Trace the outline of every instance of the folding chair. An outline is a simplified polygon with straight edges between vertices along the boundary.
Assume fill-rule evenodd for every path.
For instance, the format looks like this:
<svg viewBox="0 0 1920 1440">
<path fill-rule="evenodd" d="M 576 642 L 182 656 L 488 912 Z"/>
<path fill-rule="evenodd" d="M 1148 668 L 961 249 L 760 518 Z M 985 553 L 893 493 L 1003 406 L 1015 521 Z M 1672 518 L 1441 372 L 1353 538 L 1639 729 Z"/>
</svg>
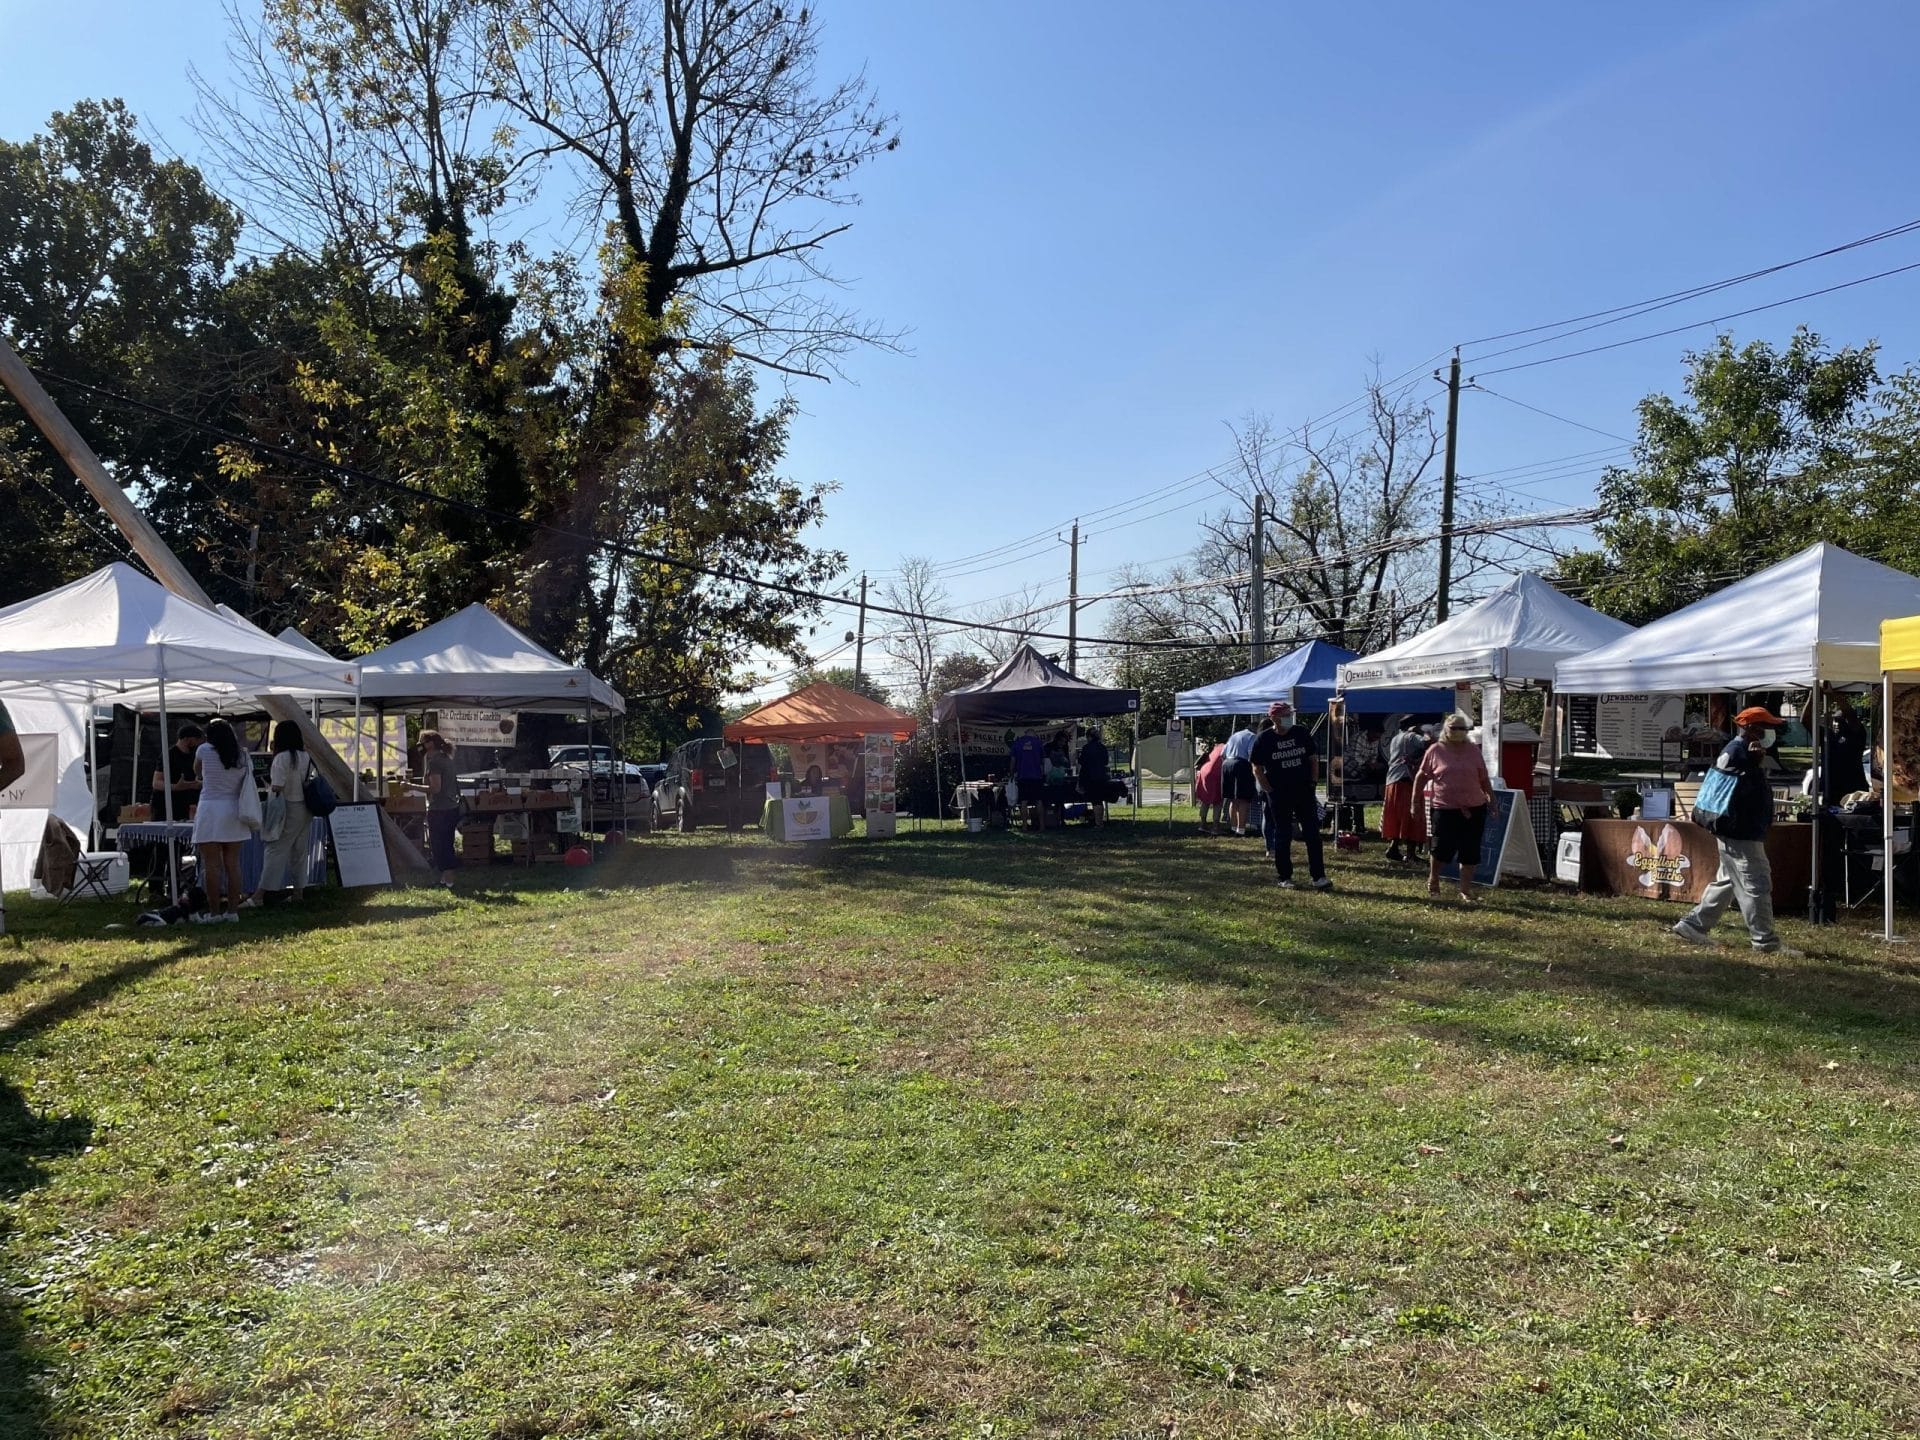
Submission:
<svg viewBox="0 0 1920 1440">
<path fill-rule="evenodd" d="M 69 886 L 59 900 L 59 906 L 63 908 L 72 901 L 90 893 L 96 897 L 104 899 L 113 897 L 110 882 L 115 860 L 119 858 L 118 852 L 82 852 L 76 857 L 75 872 Z"/>
</svg>

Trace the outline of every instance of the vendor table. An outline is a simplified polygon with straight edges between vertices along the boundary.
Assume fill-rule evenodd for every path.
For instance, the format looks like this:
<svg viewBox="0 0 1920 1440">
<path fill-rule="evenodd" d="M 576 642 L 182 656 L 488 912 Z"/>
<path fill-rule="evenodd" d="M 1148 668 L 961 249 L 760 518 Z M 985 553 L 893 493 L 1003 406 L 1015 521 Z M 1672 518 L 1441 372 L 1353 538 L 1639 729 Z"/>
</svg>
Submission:
<svg viewBox="0 0 1920 1440">
<path fill-rule="evenodd" d="M 1685 820 L 1589 819 L 1583 823 L 1580 863 L 1581 889 L 1592 893 L 1627 895 L 1695 903 L 1714 879 L 1718 870 L 1718 843 L 1710 832 Z M 1812 825 L 1799 822 L 1780 822 L 1769 829 L 1765 848 L 1772 868 L 1772 887 L 1776 911 L 1787 915 L 1804 906 L 1811 873 Z"/>
<path fill-rule="evenodd" d="M 130 872 L 136 881 L 156 872 L 164 876 L 164 861 L 144 867 L 132 862 L 137 852 L 164 848 L 170 836 L 181 854 L 192 853 L 193 824 L 189 821 L 147 821 L 126 823 L 119 826 L 115 835 L 115 847 L 130 856 Z M 241 865 L 243 886 L 249 894 L 258 888 L 265 860 L 265 845 L 257 833 L 241 844 Z M 326 876 L 326 821 L 316 817 L 312 822 L 309 884 L 324 884 Z"/>
<path fill-rule="evenodd" d="M 802 839 L 841 838 L 851 833 L 852 817 L 847 798 L 841 794 L 830 794 L 820 797 L 790 797 L 783 799 L 770 798 L 765 802 L 761 824 L 764 832 L 773 840 Z M 802 833 L 819 827 L 821 817 L 825 820 L 826 835 Z"/>
</svg>

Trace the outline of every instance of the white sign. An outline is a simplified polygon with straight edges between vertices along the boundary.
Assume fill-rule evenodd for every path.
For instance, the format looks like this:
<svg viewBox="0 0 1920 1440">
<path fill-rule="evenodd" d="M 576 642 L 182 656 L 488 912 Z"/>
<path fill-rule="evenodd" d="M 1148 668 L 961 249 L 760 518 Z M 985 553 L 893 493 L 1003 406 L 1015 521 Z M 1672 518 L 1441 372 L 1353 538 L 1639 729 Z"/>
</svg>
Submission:
<svg viewBox="0 0 1920 1440">
<path fill-rule="evenodd" d="M 1168 718 L 1166 732 L 1167 738 L 1170 743 L 1176 743 L 1184 737 L 1184 723 L 1181 717 L 1176 716 Z"/>
<path fill-rule="evenodd" d="M 380 820 L 380 807 L 374 803 L 341 803 L 327 819 L 342 885 L 349 888 L 391 884 L 391 875 Z"/>
<path fill-rule="evenodd" d="M 50 734 L 20 734 L 19 738 L 26 767 L 22 776 L 0 793 L 0 810 L 48 810 L 54 805 L 59 770 L 58 757 L 58 737 Z"/>
<path fill-rule="evenodd" d="M 1684 729 L 1684 697 L 1643 692 L 1566 697 L 1568 754 L 1608 759 L 1657 761 L 1661 758 L 1663 736 Z"/>
<path fill-rule="evenodd" d="M 782 800 L 784 824 L 784 837 L 785 841 L 831 840 L 831 805 L 826 797 L 803 797 Z"/>
<path fill-rule="evenodd" d="M 517 728 L 517 714 L 480 710 L 443 709 L 436 712 L 437 730 L 450 744 L 496 748 L 510 748 L 515 744 Z"/>
</svg>

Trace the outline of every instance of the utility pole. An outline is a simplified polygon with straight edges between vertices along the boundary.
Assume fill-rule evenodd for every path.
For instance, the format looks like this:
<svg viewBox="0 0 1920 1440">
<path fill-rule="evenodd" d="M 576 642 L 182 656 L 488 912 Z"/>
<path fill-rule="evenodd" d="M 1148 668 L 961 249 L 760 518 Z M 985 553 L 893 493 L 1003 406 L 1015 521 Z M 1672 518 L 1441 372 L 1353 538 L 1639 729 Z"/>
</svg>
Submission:
<svg viewBox="0 0 1920 1440">
<path fill-rule="evenodd" d="M 1440 551 L 1436 621 L 1448 619 L 1452 570 L 1457 472 L 1456 463 L 1459 401 L 1461 389 L 1461 361 L 1457 346 L 1451 361 L 1448 380 L 1448 413 L 1444 465 Z"/>
<path fill-rule="evenodd" d="M 868 575 L 863 571 L 860 580 L 860 595 L 856 647 L 855 682 L 856 688 L 862 683 L 864 676 L 863 664 L 865 632 L 867 613 Z"/>
<path fill-rule="evenodd" d="M 5 387 L 112 520 L 159 582 L 172 592 L 210 609 L 214 603 L 50 398 L 28 368 L 5 340 L 0 338 L 0 384 Z M 353 775 L 299 704 L 284 696 L 260 696 L 261 708 L 277 721 L 294 723 L 301 733 L 306 750 L 316 768 L 342 796 L 353 793 Z M 392 872 L 397 876 L 431 874 L 427 860 L 382 810 L 381 822 Z"/>
<path fill-rule="evenodd" d="M 1253 503 L 1253 518 L 1250 545 L 1250 563 L 1251 591 L 1250 600 L 1252 635 L 1251 666 L 1256 668 L 1265 663 L 1266 653 L 1264 550 L 1264 491 L 1256 491 Z"/>
<path fill-rule="evenodd" d="M 1080 543 L 1080 527 L 1077 518 L 1073 523 L 1071 533 L 1068 614 L 1068 635 L 1067 668 L 1069 672 L 1077 674 L 1077 624 L 1078 602 L 1078 554 Z"/>
</svg>

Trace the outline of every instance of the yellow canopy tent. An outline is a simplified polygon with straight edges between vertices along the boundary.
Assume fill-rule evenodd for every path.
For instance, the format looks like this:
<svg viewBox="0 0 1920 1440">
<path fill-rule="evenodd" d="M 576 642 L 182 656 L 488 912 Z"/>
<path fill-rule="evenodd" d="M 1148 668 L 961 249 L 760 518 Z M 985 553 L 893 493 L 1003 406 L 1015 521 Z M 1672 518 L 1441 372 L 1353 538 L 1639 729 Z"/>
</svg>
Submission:
<svg viewBox="0 0 1920 1440">
<path fill-rule="evenodd" d="M 1920 787 L 1920 616 L 1884 620 L 1881 625 L 1880 659 L 1882 676 L 1882 770 L 1885 788 L 1883 799 L 1884 932 L 1886 940 L 1893 941 L 1893 841 L 1895 801 L 1912 801 Z M 1908 687 L 1896 694 L 1896 686 Z"/>
</svg>

